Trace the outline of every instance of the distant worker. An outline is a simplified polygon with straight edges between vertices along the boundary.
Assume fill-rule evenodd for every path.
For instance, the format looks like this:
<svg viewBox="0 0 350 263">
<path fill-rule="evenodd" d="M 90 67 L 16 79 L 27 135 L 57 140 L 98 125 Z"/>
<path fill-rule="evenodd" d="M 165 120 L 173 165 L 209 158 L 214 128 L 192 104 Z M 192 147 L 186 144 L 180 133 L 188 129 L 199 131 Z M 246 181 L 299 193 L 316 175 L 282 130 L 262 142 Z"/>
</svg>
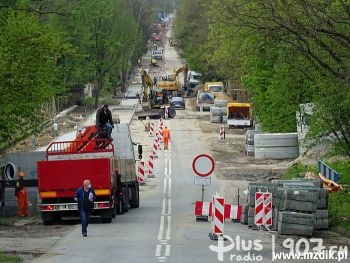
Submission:
<svg viewBox="0 0 350 263">
<path fill-rule="evenodd" d="M 112 118 L 112 114 L 110 110 L 108 109 L 108 105 L 106 104 L 101 107 L 101 108 L 97 110 L 96 117 L 96 125 L 97 125 L 104 130 L 106 130 L 108 138 L 111 140 L 112 140 L 111 134 L 114 127 L 113 121 Z"/>
<path fill-rule="evenodd" d="M 167 150 L 168 150 L 168 145 L 170 138 L 170 131 L 167 127 L 166 125 L 165 128 L 163 130 L 162 135 L 164 143 L 164 149 Z"/>
<path fill-rule="evenodd" d="M 89 223 L 90 213 L 93 208 L 96 197 L 95 191 L 91 188 L 91 184 L 90 180 L 84 180 L 83 185 L 83 186 L 78 189 L 77 190 L 75 194 L 74 200 L 78 202 L 78 208 L 80 215 L 82 227 L 82 234 L 85 238 L 87 235 L 87 228 Z"/>
<path fill-rule="evenodd" d="M 27 190 L 24 185 L 24 179 L 23 181 L 24 176 L 24 172 L 20 171 L 18 174 L 18 178 L 15 183 L 15 196 L 17 197 L 18 201 L 18 208 L 17 215 L 21 217 L 27 217 L 28 215 L 28 195 Z"/>
<path fill-rule="evenodd" d="M 155 75 L 153 79 L 154 85 L 155 86 L 157 86 L 157 79 Z"/>
</svg>

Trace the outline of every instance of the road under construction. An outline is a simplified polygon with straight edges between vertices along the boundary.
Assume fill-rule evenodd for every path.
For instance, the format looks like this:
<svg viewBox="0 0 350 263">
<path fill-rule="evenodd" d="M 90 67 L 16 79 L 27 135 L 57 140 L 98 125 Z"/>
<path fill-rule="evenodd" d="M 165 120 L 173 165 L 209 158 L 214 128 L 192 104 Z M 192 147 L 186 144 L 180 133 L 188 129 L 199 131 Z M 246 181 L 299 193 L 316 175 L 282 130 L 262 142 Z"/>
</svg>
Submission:
<svg viewBox="0 0 350 263">
<path fill-rule="evenodd" d="M 93 219 L 89 227 L 89 236 L 83 239 L 76 221 L 49 226 L 43 226 L 39 220 L 30 218 L 4 228 L 0 227 L 0 251 L 18 254 L 27 262 L 44 263 L 108 262 L 112 261 L 127 262 L 232 262 L 249 255 L 250 261 L 271 262 L 273 249 L 278 252 L 286 251 L 282 244 L 284 239 L 280 237 L 273 238 L 270 231 L 254 231 L 239 223 L 226 220 L 224 234 L 234 239 L 225 242 L 225 246 L 235 243 L 226 253 L 209 246 L 219 246 L 218 242 L 211 240 L 208 236 L 213 230 L 210 222 L 196 222 L 195 203 L 203 198 L 210 203 L 212 196 L 219 194 L 225 198 L 225 204 L 241 204 L 247 202 L 247 198 L 243 193 L 248 187 L 249 182 L 278 178 L 279 174 L 290 165 L 290 161 L 279 161 L 259 162 L 244 154 L 245 135 L 242 130 L 227 130 L 224 141 L 219 141 L 220 124 L 208 123 L 208 113 L 195 111 L 195 100 L 187 99 L 185 110 L 178 110 L 174 119 L 163 119 L 163 127 L 170 127 L 171 137 L 168 150 L 163 150 L 162 142 L 157 153 L 158 158 L 154 158 L 153 178 L 145 178 L 145 184 L 140 186 L 140 208 L 130 210 L 127 214 L 118 216 L 109 225 Z M 138 97 L 142 92 L 141 86 L 142 82 L 140 72 L 136 69 L 126 93 L 118 106 L 109 106 L 113 116 L 118 116 L 120 120 L 112 133 L 122 132 L 123 127 L 127 126 L 130 131 L 130 141 L 143 146 L 143 157 L 146 158 L 154 149 L 154 138 L 145 127 L 146 123 L 153 122 L 155 129 L 159 129 L 160 120 L 138 120 L 134 114 L 143 107 Z M 204 193 L 200 186 L 195 184 L 194 158 L 206 153 L 213 158 L 214 172 L 210 174 L 211 182 L 210 186 L 206 186 Z M 151 76 L 160 77 L 162 73 L 171 74 L 174 68 L 180 67 L 184 64 L 174 47 L 169 46 L 168 41 L 164 41 L 164 59 L 157 68 L 147 69 Z M 349 244 L 348 240 L 332 232 L 326 231 L 317 236 L 336 246 Z M 247 251 L 239 247 L 243 240 L 259 240 L 261 247 Z M 76 134 L 76 130 L 58 137 L 55 142 L 74 140 Z M 95 113 L 92 113 L 81 125 L 86 126 L 95 124 Z M 141 62 L 146 66 L 149 62 L 150 54 L 145 54 Z M 123 154 L 122 139 L 115 143 L 120 151 L 119 155 Z M 171 37 L 171 28 L 168 29 L 167 37 Z M 138 160 L 137 150 L 135 152 L 135 160 Z M 284 260 L 284 262 L 295 262 L 295 260 Z M 11 235 L 6 229 L 12 229 Z M 252 260 L 257 258 L 262 260 Z"/>
</svg>

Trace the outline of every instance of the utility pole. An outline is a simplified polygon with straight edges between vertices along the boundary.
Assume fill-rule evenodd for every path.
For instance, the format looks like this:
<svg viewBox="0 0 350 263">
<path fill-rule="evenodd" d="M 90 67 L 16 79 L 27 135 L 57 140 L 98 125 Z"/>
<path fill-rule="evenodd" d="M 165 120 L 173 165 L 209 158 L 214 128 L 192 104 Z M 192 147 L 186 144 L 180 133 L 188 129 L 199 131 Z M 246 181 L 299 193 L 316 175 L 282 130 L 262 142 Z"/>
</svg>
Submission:
<svg viewBox="0 0 350 263">
<path fill-rule="evenodd" d="M 163 0 L 163 18 L 165 18 L 165 1 L 167 0 Z"/>
</svg>

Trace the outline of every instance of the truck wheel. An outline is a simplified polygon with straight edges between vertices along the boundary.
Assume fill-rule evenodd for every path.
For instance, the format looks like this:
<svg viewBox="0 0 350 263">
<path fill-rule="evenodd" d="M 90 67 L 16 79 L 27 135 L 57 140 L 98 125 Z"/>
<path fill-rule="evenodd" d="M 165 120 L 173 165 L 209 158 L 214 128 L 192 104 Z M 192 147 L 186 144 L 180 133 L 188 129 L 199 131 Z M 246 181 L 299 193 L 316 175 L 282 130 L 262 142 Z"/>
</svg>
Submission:
<svg viewBox="0 0 350 263">
<path fill-rule="evenodd" d="M 133 208 L 138 208 L 139 206 L 139 190 L 137 182 L 134 186 L 133 184 L 132 191 L 132 201 L 130 203 L 130 207 Z"/>
<path fill-rule="evenodd" d="M 41 217 L 43 221 L 43 224 L 46 225 L 52 225 L 56 222 L 61 220 L 61 219 L 60 215 L 56 215 L 52 213 L 48 212 L 50 213 L 45 212 L 47 213 L 42 213 Z"/>
<path fill-rule="evenodd" d="M 128 190 L 125 186 L 123 189 L 122 205 L 122 213 L 124 213 L 128 212 L 128 194 L 127 190 Z"/>
<path fill-rule="evenodd" d="M 121 197 L 118 197 L 116 207 L 116 211 L 118 215 L 119 215 L 123 214 L 123 201 Z"/>
<path fill-rule="evenodd" d="M 165 112 L 164 108 L 159 109 L 159 112 L 158 113 L 161 118 L 165 118 Z"/>
<path fill-rule="evenodd" d="M 112 218 L 115 218 L 117 214 L 117 200 L 115 197 L 114 202 L 114 207 L 112 209 Z"/>
<path fill-rule="evenodd" d="M 174 118 L 176 115 L 176 111 L 173 107 L 169 107 L 168 109 L 169 115 L 170 118 Z"/>
<path fill-rule="evenodd" d="M 112 215 L 109 217 L 105 217 L 101 218 L 102 223 L 111 223 L 112 221 Z"/>
</svg>

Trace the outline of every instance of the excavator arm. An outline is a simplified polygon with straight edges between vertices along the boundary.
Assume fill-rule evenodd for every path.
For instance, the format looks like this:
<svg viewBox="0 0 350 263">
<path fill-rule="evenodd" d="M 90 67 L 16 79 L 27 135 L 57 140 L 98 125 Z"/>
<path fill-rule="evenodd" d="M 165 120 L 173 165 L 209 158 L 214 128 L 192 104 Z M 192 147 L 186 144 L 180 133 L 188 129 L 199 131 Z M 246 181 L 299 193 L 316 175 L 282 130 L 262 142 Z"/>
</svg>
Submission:
<svg viewBox="0 0 350 263">
<path fill-rule="evenodd" d="M 144 68 L 145 67 L 141 67 L 140 72 L 141 74 L 142 84 L 144 88 L 144 98 L 147 98 L 147 91 L 146 87 L 148 87 L 150 90 L 151 95 L 153 92 L 153 87 L 154 83 L 152 79 Z"/>
<path fill-rule="evenodd" d="M 187 82 L 188 70 L 188 65 L 186 64 L 182 65 L 184 66 L 174 69 L 172 76 L 173 81 L 176 81 L 177 76 L 182 72 L 184 72 L 184 84 L 188 83 Z"/>
</svg>

